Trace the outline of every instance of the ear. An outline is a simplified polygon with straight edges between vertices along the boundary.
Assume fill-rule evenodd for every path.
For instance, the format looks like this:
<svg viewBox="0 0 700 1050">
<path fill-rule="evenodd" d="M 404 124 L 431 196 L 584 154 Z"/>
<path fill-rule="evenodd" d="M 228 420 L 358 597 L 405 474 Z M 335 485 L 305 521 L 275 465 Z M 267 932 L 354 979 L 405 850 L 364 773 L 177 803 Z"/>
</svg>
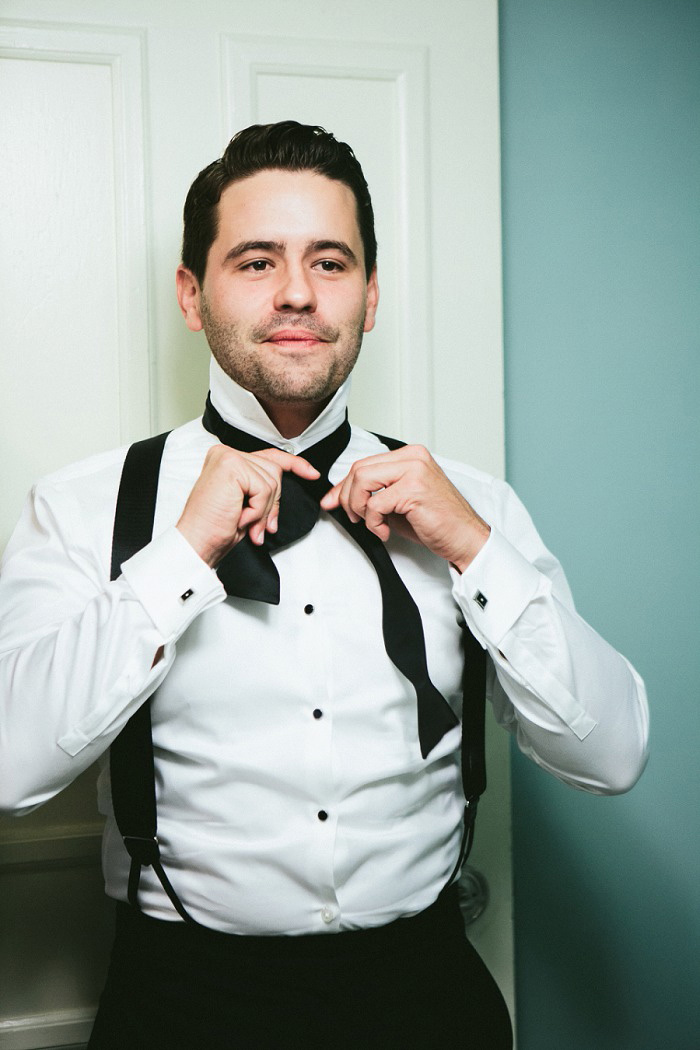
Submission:
<svg viewBox="0 0 700 1050">
<path fill-rule="evenodd" d="M 377 278 L 377 269 L 375 265 L 369 278 L 367 285 L 366 311 L 363 329 L 364 333 L 369 332 L 373 329 L 375 322 L 375 317 L 379 299 L 379 290 Z"/>
<path fill-rule="evenodd" d="M 201 291 L 198 278 L 187 268 L 180 263 L 176 272 L 176 286 L 178 303 L 188 328 L 195 332 L 202 331 L 202 326 L 200 307 Z"/>
</svg>

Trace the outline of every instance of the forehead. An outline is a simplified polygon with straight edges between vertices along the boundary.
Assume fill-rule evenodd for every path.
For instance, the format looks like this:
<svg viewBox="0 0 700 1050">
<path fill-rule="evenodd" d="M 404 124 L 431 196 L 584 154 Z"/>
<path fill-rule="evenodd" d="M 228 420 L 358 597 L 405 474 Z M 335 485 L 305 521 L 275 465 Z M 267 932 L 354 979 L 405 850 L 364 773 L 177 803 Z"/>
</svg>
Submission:
<svg viewBox="0 0 700 1050">
<path fill-rule="evenodd" d="M 252 239 L 259 240 L 345 240 L 360 254 L 362 250 L 355 198 L 351 189 L 343 183 L 311 171 L 292 172 L 271 169 L 262 171 L 231 184 L 223 191 L 218 208 L 218 231 L 215 243 Z"/>
</svg>

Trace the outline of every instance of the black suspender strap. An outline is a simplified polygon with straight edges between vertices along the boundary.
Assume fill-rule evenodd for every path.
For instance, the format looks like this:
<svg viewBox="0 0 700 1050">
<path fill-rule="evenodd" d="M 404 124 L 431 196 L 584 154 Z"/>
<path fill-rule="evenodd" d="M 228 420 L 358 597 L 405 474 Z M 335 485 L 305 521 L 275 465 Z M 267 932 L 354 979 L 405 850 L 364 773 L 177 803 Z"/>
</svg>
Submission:
<svg viewBox="0 0 700 1050">
<path fill-rule="evenodd" d="M 110 747 L 110 771 L 113 807 L 116 821 L 131 860 L 128 888 L 128 897 L 131 904 L 138 909 L 138 890 L 142 866 L 152 866 L 171 902 L 183 919 L 193 921 L 178 898 L 161 864 L 157 836 L 157 817 L 154 766 L 149 698 L 133 715 Z M 150 542 L 153 530 L 161 458 L 168 434 L 164 433 L 136 443 L 129 448 L 124 465 L 116 504 L 111 563 L 111 580 L 121 575 L 121 564 Z"/>
<path fill-rule="evenodd" d="M 478 803 L 486 788 L 485 731 L 485 710 L 487 654 L 474 637 L 469 629 L 465 627 L 462 633 L 464 653 L 464 663 L 462 681 L 463 701 L 462 712 L 461 763 L 463 789 L 465 797 L 465 833 L 456 869 L 458 873 L 469 856 L 473 842 Z"/>
<path fill-rule="evenodd" d="M 194 922 L 179 899 L 162 866 L 157 836 L 157 811 L 150 708 L 149 699 L 135 713 L 112 744 L 110 751 L 111 790 L 115 818 L 131 860 L 128 888 L 128 901 L 138 909 L 138 890 L 142 866 L 152 866 L 171 903 L 185 921 Z M 117 497 L 112 548 L 111 580 L 120 576 L 122 563 L 148 544 L 152 537 L 161 460 L 168 433 L 136 442 L 127 452 Z M 465 830 L 459 859 L 448 885 L 460 869 L 471 849 L 478 801 L 486 786 L 484 724 L 487 655 L 469 630 L 463 632 L 464 662 L 461 758 L 462 778 L 465 801 Z M 391 451 L 403 447 L 404 443 L 376 434 Z"/>
</svg>

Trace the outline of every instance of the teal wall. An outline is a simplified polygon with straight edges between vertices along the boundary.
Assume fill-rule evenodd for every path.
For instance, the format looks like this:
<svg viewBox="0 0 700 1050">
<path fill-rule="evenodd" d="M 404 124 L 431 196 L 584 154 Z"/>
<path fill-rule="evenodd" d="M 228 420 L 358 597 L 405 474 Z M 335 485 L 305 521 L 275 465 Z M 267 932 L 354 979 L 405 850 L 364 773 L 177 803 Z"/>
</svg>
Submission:
<svg viewBox="0 0 700 1050">
<path fill-rule="evenodd" d="M 581 613 L 635 663 L 647 682 L 652 710 L 652 758 L 640 784 L 627 797 L 597 798 L 566 789 L 521 758 L 513 755 L 515 897 L 519 1050 L 698 1050 L 700 1046 L 700 15 L 700 3 L 689 0 L 501 0 L 505 321 L 508 476 L 529 507 L 547 543 L 565 564 Z"/>
</svg>

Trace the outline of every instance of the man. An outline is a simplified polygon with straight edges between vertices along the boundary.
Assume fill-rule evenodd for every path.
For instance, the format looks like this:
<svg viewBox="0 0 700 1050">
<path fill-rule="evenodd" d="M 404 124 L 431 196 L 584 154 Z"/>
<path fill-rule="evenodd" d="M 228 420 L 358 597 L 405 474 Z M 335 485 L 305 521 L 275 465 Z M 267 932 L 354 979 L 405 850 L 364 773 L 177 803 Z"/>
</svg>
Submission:
<svg viewBox="0 0 700 1050">
<path fill-rule="evenodd" d="M 67 468 L 38 485 L 6 553 L 2 582 L 3 798 L 7 809 L 41 805 L 104 752 L 150 696 L 161 868 L 132 862 L 113 818 L 109 766 L 103 762 L 99 800 L 107 818 L 104 859 L 107 892 L 120 902 L 111 970 L 90 1046 L 94 1048 L 407 1047 L 459 1046 L 503 1050 L 512 1044 L 507 1012 L 494 984 L 464 937 L 453 889 L 464 841 L 457 719 L 466 631 L 489 653 L 488 690 L 496 717 L 536 762 L 573 786 L 604 793 L 627 790 L 644 768 L 647 728 L 645 692 L 636 672 L 576 615 L 561 568 L 543 546 L 522 506 L 505 484 L 416 447 L 399 447 L 345 423 L 347 381 L 379 303 L 373 218 L 367 185 L 351 149 L 320 129 L 285 123 L 243 130 L 195 181 L 187 198 L 177 297 L 188 327 L 204 331 L 212 352 L 210 401 L 202 418 L 172 432 L 163 452 L 152 540 L 110 572 L 112 530 L 125 449 Z M 321 509 L 302 534 L 288 534 L 303 492 L 315 492 Z M 327 465 L 316 456 L 332 447 Z"/>
</svg>

